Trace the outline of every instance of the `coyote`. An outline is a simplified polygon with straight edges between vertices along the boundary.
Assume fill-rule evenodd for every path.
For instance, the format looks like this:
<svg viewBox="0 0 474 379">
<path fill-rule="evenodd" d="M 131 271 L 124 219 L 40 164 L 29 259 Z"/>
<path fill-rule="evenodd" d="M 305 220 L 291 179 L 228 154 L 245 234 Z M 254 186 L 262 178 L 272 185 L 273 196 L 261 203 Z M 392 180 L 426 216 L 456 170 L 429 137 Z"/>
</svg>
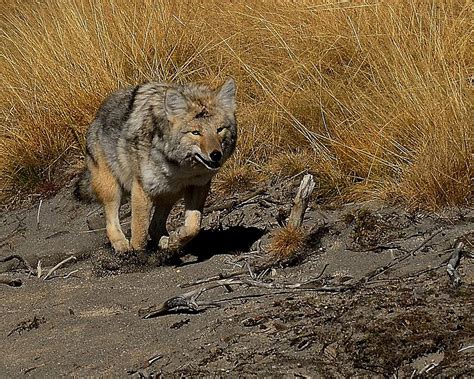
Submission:
<svg viewBox="0 0 474 379">
<path fill-rule="evenodd" d="M 219 88 L 214 90 L 204 85 L 193 84 L 181 85 L 152 82 L 118 90 L 110 95 L 102 104 L 87 133 L 86 154 L 87 167 L 76 184 L 75 196 L 83 200 L 97 200 L 103 205 L 106 221 L 106 234 L 116 252 L 144 249 L 149 234 L 162 250 L 178 250 L 196 236 L 201 228 L 202 213 L 212 178 L 234 151 L 237 137 L 237 124 L 235 116 L 235 81 L 230 78 Z M 123 191 L 130 193 L 132 216 L 130 241 L 125 237 L 119 222 L 119 211 Z M 185 216 L 184 225 L 168 235 L 166 227 L 167 218 L 175 202 L 184 196 Z"/>
</svg>

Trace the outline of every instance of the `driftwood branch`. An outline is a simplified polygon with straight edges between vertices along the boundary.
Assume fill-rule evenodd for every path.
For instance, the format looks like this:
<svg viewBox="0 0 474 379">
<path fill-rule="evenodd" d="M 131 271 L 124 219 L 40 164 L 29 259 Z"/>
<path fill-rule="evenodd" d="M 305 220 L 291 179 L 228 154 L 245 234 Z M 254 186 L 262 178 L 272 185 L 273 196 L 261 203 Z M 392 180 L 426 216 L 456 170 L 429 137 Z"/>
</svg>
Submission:
<svg viewBox="0 0 474 379">
<path fill-rule="evenodd" d="M 461 241 L 457 243 L 455 248 L 448 262 L 447 267 L 447 272 L 450 278 L 451 282 L 454 287 L 459 287 L 461 284 L 461 277 L 457 270 L 456 270 L 459 264 L 461 258 L 461 254 L 465 244 Z"/>
<path fill-rule="evenodd" d="M 352 286 L 342 286 L 316 285 L 318 279 L 311 279 L 307 281 L 298 283 L 294 283 L 286 284 L 288 283 L 265 282 L 252 279 L 243 278 L 239 279 L 228 279 L 217 282 L 223 285 L 245 285 L 251 287 L 255 287 L 268 289 L 281 290 L 287 290 L 323 292 L 344 292 L 349 290 L 353 288 Z"/>
<path fill-rule="evenodd" d="M 43 280 L 47 280 L 57 269 L 66 263 L 71 260 L 76 260 L 76 257 L 74 256 L 69 256 L 69 257 L 60 262 L 51 269 L 49 271 L 44 277 Z"/>
<path fill-rule="evenodd" d="M 291 211 L 288 222 L 289 227 L 297 228 L 301 227 L 306 209 L 308 205 L 310 197 L 315 187 L 315 183 L 312 175 L 308 174 L 303 177 L 301 182 L 297 193 L 294 200 L 294 204 Z"/>
</svg>

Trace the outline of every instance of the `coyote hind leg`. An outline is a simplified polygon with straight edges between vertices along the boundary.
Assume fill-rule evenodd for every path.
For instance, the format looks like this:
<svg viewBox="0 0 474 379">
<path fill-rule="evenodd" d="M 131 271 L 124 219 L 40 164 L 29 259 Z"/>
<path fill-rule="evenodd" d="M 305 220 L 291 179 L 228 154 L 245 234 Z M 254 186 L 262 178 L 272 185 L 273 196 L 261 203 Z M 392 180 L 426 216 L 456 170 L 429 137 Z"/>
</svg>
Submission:
<svg viewBox="0 0 474 379">
<path fill-rule="evenodd" d="M 130 250 L 130 245 L 123 232 L 119 220 L 119 212 L 121 203 L 122 189 L 120 185 L 101 156 L 97 160 L 88 164 L 91 175 L 91 185 L 93 190 L 97 196 L 98 200 L 102 203 L 106 219 L 106 232 L 109 240 L 116 252 L 125 252 Z"/>
</svg>

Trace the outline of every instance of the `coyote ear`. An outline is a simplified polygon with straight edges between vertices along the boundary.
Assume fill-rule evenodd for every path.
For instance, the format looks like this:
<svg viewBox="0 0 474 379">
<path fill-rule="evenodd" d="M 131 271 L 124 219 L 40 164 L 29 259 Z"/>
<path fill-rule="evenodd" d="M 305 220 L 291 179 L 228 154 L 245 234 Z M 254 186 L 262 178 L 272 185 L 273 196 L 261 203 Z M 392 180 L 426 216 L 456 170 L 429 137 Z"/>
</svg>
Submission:
<svg viewBox="0 0 474 379">
<path fill-rule="evenodd" d="M 219 105 L 223 107 L 230 112 L 234 112 L 236 107 L 235 98 L 236 89 L 235 82 L 233 78 L 228 78 L 219 90 L 216 96 L 217 101 Z"/>
<path fill-rule="evenodd" d="M 178 117 L 182 117 L 186 114 L 188 109 L 186 99 L 183 94 L 174 88 L 168 88 L 165 94 L 164 106 L 167 117 L 169 119 Z"/>
</svg>

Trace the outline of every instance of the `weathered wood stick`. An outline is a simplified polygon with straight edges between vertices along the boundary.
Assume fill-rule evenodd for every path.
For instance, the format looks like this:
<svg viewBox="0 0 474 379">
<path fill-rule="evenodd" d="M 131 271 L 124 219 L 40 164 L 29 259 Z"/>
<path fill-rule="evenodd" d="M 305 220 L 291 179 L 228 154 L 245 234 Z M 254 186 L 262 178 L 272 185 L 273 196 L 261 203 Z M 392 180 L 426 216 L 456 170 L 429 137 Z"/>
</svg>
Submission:
<svg viewBox="0 0 474 379">
<path fill-rule="evenodd" d="M 294 200 L 294 204 L 291 211 L 288 221 L 288 227 L 297 228 L 301 227 L 303 220 L 309 201 L 311 195 L 314 189 L 315 183 L 312 174 L 308 174 L 303 177 L 301 182 L 297 193 Z"/>
<path fill-rule="evenodd" d="M 461 283 L 461 277 L 457 270 L 455 269 L 458 267 L 461 257 L 461 253 L 464 247 L 464 243 L 461 241 L 457 243 L 455 248 L 448 262 L 447 267 L 447 272 L 454 287 L 459 287 Z"/>
<path fill-rule="evenodd" d="M 76 257 L 74 256 L 69 256 L 69 257 L 60 262 L 50 270 L 49 271 L 44 277 L 43 280 L 47 280 L 50 276 L 52 274 L 60 267 L 64 264 L 71 260 L 76 260 Z"/>
</svg>

